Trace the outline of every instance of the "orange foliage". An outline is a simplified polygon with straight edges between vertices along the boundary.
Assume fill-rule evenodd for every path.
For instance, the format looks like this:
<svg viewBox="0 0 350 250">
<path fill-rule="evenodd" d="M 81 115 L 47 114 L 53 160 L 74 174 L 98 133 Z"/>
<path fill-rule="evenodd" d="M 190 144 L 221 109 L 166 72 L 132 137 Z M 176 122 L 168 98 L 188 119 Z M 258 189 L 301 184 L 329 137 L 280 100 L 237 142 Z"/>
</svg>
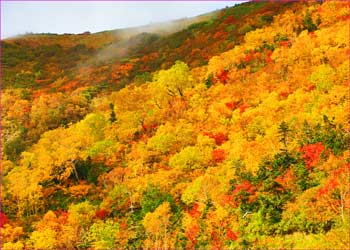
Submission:
<svg viewBox="0 0 350 250">
<path fill-rule="evenodd" d="M 212 158 L 214 162 L 219 163 L 223 162 L 225 159 L 225 151 L 222 149 L 216 149 L 212 151 Z"/>
<path fill-rule="evenodd" d="M 230 229 L 228 229 L 227 234 L 227 238 L 228 240 L 232 240 L 237 241 L 239 233 L 237 233 L 233 231 Z"/>
<path fill-rule="evenodd" d="M 192 246 L 196 245 L 197 241 L 198 234 L 200 230 L 199 225 L 197 224 L 195 224 L 187 230 L 185 234 L 185 235 L 189 240 Z"/>
<path fill-rule="evenodd" d="M 189 212 L 190 216 L 195 218 L 199 218 L 199 217 L 201 214 L 199 210 L 198 211 L 199 207 L 199 205 L 197 202 L 196 205 L 195 203 Z"/>
</svg>

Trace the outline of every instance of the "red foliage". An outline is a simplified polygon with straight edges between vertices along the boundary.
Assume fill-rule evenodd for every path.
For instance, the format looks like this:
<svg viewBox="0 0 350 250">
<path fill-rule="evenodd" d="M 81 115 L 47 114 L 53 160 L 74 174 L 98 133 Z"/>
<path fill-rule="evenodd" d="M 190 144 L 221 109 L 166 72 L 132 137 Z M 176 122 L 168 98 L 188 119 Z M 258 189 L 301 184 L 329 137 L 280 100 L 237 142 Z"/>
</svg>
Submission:
<svg viewBox="0 0 350 250">
<path fill-rule="evenodd" d="M 286 91 L 283 91 L 279 93 L 279 96 L 282 98 L 287 98 L 290 94 L 290 93 Z"/>
<path fill-rule="evenodd" d="M 194 246 L 197 242 L 197 239 L 196 239 L 198 235 L 200 229 L 198 225 L 196 224 L 192 226 L 185 234 L 185 235 Z"/>
<path fill-rule="evenodd" d="M 328 194 L 329 190 L 328 187 L 323 187 L 325 188 L 320 188 L 318 191 L 318 197 L 320 197 L 324 195 Z"/>
<path fill-rule="evenodd" d="M 339 183 L 337 179 L 334 178 L 330 179 L 330 180 L 328 184 L 331 189 L 336 189 L 339 185 Z"/>
<path fill-rule="evenodd" d="M 101 210 L 98 210 L 95 212 L 95 216 L 100 219 L 102 219 L 102 220 L 106 218 L 108 214 L 108 211 L 104 209 L 99 209 Z"/>
<path fill-rule="evenodd" d="M 222 22 L 226 24 L 233 23 L 235 22 L 235 19 L 233 15 L 229 16 Z"/>
<path fill-rule="evenodd" d="M 217 74 L 217 78 L 221 81 L 219 82 L 226 83 L 228 79 L 228 72 L 225 70 L 221 70 L 219 74 Z"/>
<path fill-rule="evenodd" d="M 219 163 L 224 161 L 225 159 L 225 151 L 222 149 L 216 149 L 212 151 L 212 158 L 214 162 Z"/>
<path fill-rule="evenodd" d="M 156 168 L 159 169 L 167 170 L 171 170 L 172 168 L 166 165 L 160 164 L 155 164 Z"/>
<path fill-rule="evenodd" d="M 245 181 L 240 184 L 238 184 L 233 192 L 233 194 L 237 194 L 241 192 L 242 191 L 248 192 L 248 193 L 252 194 L 254 193 L 253 188 L 250 182 L 246 180 L 247 181 Z"/>
<path fill-rule="evenodd" d="M 347 176 L 349 171 L 348 164 L 347 165 L 342 167 L 338 169 L 333 171 L 330 175 L 331 176 L 323 188 L 319 188 L 318 193 L 318 197 L 329 194 L 329 192 L 338 189 L 341 184 L 341 181 L 339 180 L 344 179 L 344 173 L 346 177 Z M 348 183 L 349 187 L 350 189 L 350 183 Z M 343 178 L 342 177 L 341 175 L 343 175 Z"/>
<path fill-rule="evenodd" d="M 213 246 L 216 247 L 213 249 L 222 249 L 223 247 L 223 242 L 220 238 L 217 232 L 218 231 L 213 231 L 211 234 L 211 238 L 213 242 Z"/>
<path fill-rule="evenodd" d="M 224 134 L 220 132 L 220 133 L 215 134 L 214 139 L 215 139 L 215 143 L 220 146 L 221 145 L 228 140 L 228 139 L 227 135 Z"/>
<path fill-rule="evenodd" d="M 310 37 L 314 39 L 318 37 L 317 36 L 314 31 L 313 31 L 309 33 Z"/>
<path fill-rule="evenodd" d="M 49 79 L 36 79 L 35 82 L 39 84 L 45 84 L 49 82 L 51 80 Z"/>
<path fill-rule="evenodd" d="M 220 146 L 221 145 L 228 140 L 228 139 L 227 135 L 226 135 L 221 132 L 220 132 L 216 134 L 210 132 L 207 132 L 203 133 L 204 135 L 209 137 L 215 140 L 216 145 Z"/>
<path fill-rule="evenodd" d="M 197 203 L 195 204 L 194 204 L 192 208 L 189 212 L 190 216 L 193 217 L 198 218 L 200 215 L 201 214 L 199 210 L 198 212 L 199 204 Z"/>
<path fill-rule="evenodd" d="M 31 109 L 31 107 L 24 107 L 23 111 L 26 113 L 30 113 Z"/>
<path fill-rule="evenodd" d="M 228 229 L 227 234 L 227 238 L 228 240 L 232 240 L 236 241 L 238 238 L 238 233 L 236 233 L 230 229 Z"/>
<path fill-rule="evenodd" d="M 350 19 L 350 15 L 348 13 L 347 15 L 339 16 L 336 18 L 341 21 L 345 21 Z"/>
<path fill-rule="evenodd" d="M 235 199 L 234 195 L 224 195 L 223 197 L 223 201 L 224 205 L 226 204 L 234 208 L 237 208 L 238 206 L 238 202 L 235 201 Z"/>
<path fill-rule="evenodd" d="M 272 52 L 273 51 L 269 50 L 266 52 L 266 56 L 265 61 L 266 63 L 270 63 L 273 62 L 272 57 L 271 59 Z"/>
<path fill-rule="evenodd" d="M 68 220 L 69 214 L 67 211 L 61 210 L 58 210 L 54 211 L 54 212 L 57 217 L 60 224 L 66 224 Z"/>
<path fill-rule="evenodd" d="M 5 224 L 9 223 L 9 219 L 7 217 L 4 213 L 0 212 L 0 228 L 2 228 Z"/>
<path fill-rule="evenodd" d="M 154 124 L 142 124 L 142 129 L 145 131 L 150 131 L 155 130 L 158 126 Z"/>
<path fill-rule="evenodd" d="M 148 136 L 144 134 L 143 133 L 140 137 L 140 140 L 145 143 L 147 143 L 148 139 Z"/>
<path fill-rule="evenodd" d="M 307 89 L 308 93 L 309 92 L 316 89 L 316 86 L 314 85 L 310 85 Z"/>
<path fill-rule="evenodd" d="M 44 94 L 43 90 L 36 90 L 32 92 L 32 99 L 34 99 L 38 98 L 42 95 Z"/>
<path fill-rule="evenodd" d="M 65 211 L 57 211 L 56 213 L 58 220 L 58 221 L 61 225 L 65 225 L 68 221 L 69 213 Z"/>
<path fill-rule="evenodd" d="M 237 102 L 228 102 L 226 103 L 225 104 L 225 105 L 228 109 L 233 110 L 235 110 L 237 108 L 238 104 Z"/>
<path fill-rule="evenodd" d="M 75 80 L 71 81 L 67 83 L 66 83 L 59 88 L 59 90 L 66 90 L 66 91 L 74 89 L 79 85 L 79 81 Z"/>
<path fill-rule="evenodd" d="M 241 114 L 245 112 L 245 110 L 250 106 L 248 104 L 244 104 L 239 107 L 240 111 Z"/>
<path fill-rule="evenodd" d="M 279 176 L 274 180 L 278 183 L 283 187 L 289 186 L 288 185 L 293 183 L 295 179 L 294 173 L 293 172 L 291 168 L 290 170 L 289 170 L 284 174 L 281 176 Z"/>
<path fill-rule="evenodd" d="M 128 228 L 128 224 L 127 221 L 123 221 L 120 225 L 120 227 L 122 230 L 126 230 Z"/>
<path fill-rule="evenodd" d="M 320 142 L 319 142 L 315 144 L 310 144 L 303 146 L 300 150 L 303 155 L 304 156 L 302 156 L 306 164 L 306 166 L 309 170 L 313 167 L 315 167 L 318 163 L 319 162 L 321 153 L 325 150 L 325 146 Z"/>
<path fill-rule="evenodd" d="M 253 60 L 254 58 L 254 54 L 251 52 L 245 56 L 243 60 L 245 61 L 243 62 L 249 62 Z"/>
<path fill-rule="evenodd" d="M 279 46 L 286 47 L 290 47 L 291 46 L 291 42 L 289 41 L 281 41 L 279 44 Z"/>
</svg>

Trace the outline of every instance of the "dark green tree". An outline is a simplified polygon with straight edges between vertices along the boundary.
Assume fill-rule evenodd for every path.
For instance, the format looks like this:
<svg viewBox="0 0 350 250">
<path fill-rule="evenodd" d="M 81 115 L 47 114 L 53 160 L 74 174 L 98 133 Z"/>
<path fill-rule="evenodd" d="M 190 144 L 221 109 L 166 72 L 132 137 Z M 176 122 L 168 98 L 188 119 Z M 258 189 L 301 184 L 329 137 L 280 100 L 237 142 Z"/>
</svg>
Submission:
<svg viewBox="0 0 350 250">
<path fill-rule="evenodd" d="M 109 119 L 111 123 L 115 122 L 116 120 L 116 115 L 114 109 L 114 105 L 115 104 L 111 103 L 109 105 L 111 111 L 110 115 L 110 119 Z"/>
<path fill-rule="evenodd" d="M 311 14 L 308 10 L 305 16 L 303 21 L 304 25 L 305 28 L 310 32 L 317 30 L 317 26 L 313 23 L 311 16 Z"/>
</svg>

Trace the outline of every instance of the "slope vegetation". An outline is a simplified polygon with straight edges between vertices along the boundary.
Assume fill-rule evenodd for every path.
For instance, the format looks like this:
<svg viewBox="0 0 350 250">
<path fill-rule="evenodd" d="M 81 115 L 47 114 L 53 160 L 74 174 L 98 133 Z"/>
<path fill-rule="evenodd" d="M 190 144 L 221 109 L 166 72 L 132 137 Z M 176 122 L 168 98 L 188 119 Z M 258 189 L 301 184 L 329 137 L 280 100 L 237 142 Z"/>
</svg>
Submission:
<svg viewBox="0 0 350 250">
<path fill-rule="evenodd" d="M 347 249 L 349 245 L 348 233 L 350 201 L 349 184 L 349 155 L 346 111 L 348 107 L 349 55 L 348 33 L 350 16 L 348 6 L 341 2 L 326 1 L 322 3 L 250 3 L 223 10 L 214 20 L 232 37 L 241 32 L 241 37 L 231 45 L 218 36 L 206 45 L 215 52 L 208 53 L 208 64 L 197 64 L 187 58 L 188 52 L 168 67 L 161 67 L 146 78 L 130 78 L 130 83 L 121 90 L 101 93 L 89 87 L 65 92 L 43 93 L 34 98 L 26 88 L 8 88 L 2 98 L 4 113 L 4 160 L 2 164 L 3 184 L 3 199 L 1 232 L 4 240 L 4 249 L 33 248 L 37 249 L 82 248 L 101 249 L 114 248 L 189 249 L 284 248 L 307 249 Z M 194 30 L 198 37 L 209 33 L 210 21 L 191 26 L 173 35 L 174 39 L 184 32 L 186 39 L 173 48 L 164 46 L 172 35 L 156 39 L 146 48 L 170 57 L 190 39 L 189 30 Z M 244 26 L 230 28 L 240 17 L 247 21 Z M 150 62 L 141 65 L 153 69 Z M 256 24 L 257 19 L 266 22 L 262 25 Z M 233 23 L 221 21 L 231 17 Z M 223 52 L 215 51 L 221 45 Z M 141 49 L 138 53 L 148 53 Z"/>
</svg>

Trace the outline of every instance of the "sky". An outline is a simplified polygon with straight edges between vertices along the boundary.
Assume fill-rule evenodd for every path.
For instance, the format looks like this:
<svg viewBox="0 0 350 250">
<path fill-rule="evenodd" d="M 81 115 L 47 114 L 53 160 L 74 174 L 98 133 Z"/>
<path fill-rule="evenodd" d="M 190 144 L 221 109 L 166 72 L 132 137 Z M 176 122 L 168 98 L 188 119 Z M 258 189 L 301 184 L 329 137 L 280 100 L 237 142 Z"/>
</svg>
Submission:
<svg viewBox="0 0 350 250">
<path fill-rule="evenodd" d="M 132 2 L 122 1 L 63 1 L 1 1 L 1 38 L 6 38 L 31 32 L 34 33 L 81 33 L 86 31 L 95 32 L 120 28 L 132 27 L 182 18 L 195 16 L 236 4 L 239 2 L 231 1 L 136 1 Z"/>
</svg>

